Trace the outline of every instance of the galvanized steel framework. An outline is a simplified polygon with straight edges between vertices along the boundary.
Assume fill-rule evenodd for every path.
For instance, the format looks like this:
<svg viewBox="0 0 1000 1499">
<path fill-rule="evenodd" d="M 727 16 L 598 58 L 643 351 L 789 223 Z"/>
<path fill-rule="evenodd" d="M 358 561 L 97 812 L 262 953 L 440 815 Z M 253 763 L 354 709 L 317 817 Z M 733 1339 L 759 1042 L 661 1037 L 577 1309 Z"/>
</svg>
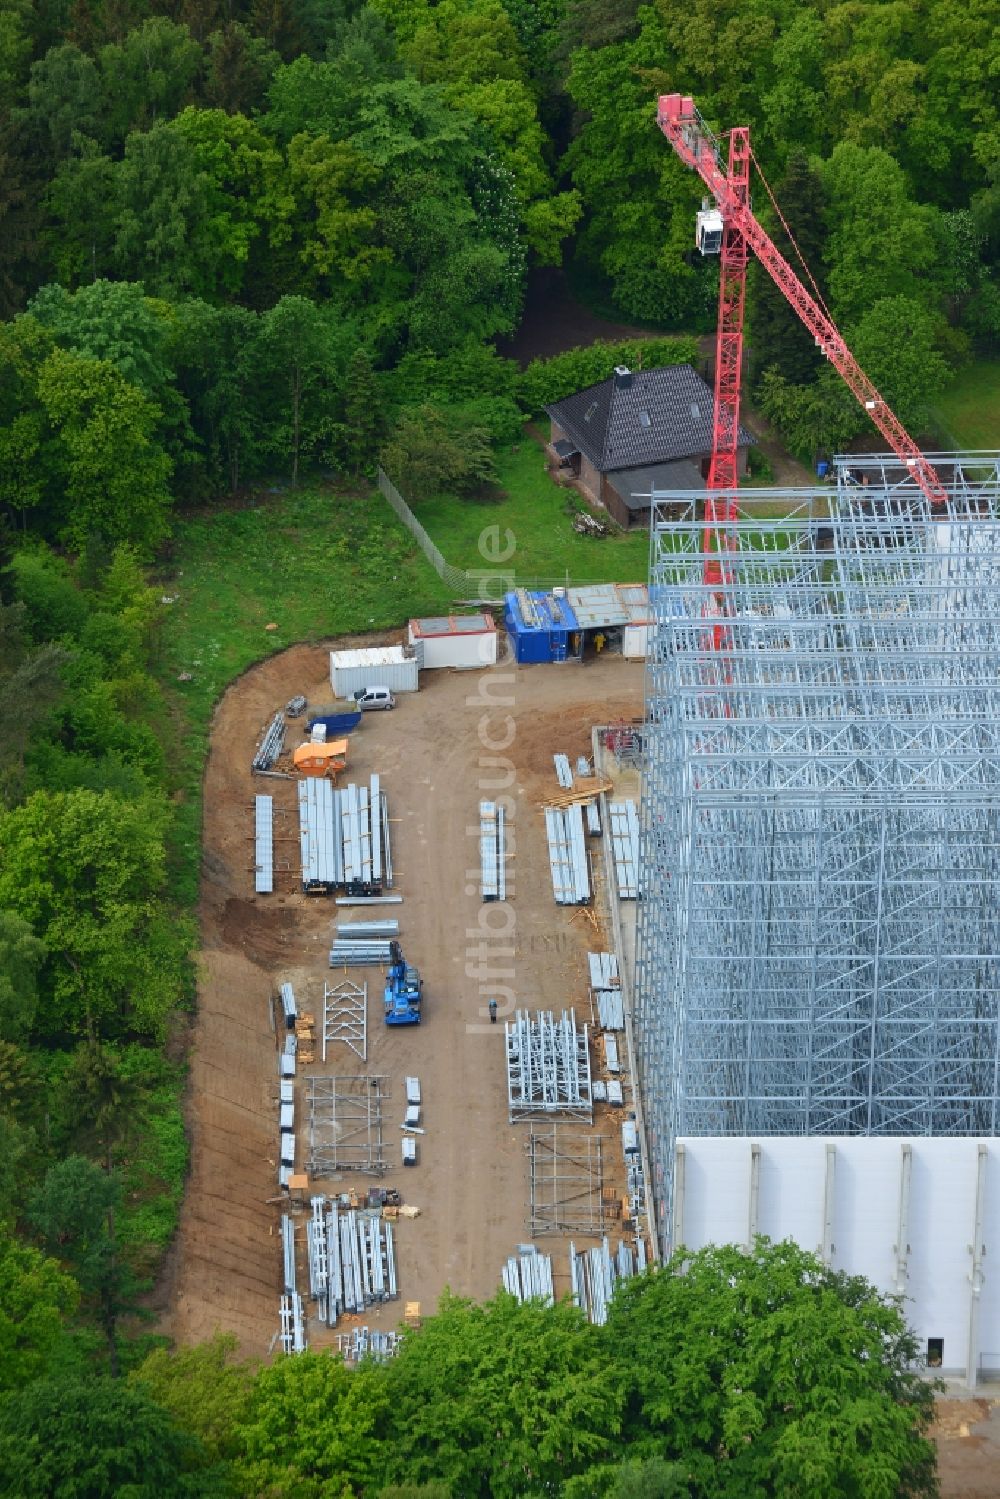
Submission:
<svg viewBox="0 0 1000 1499">
<path fill-rule="evenodd" d="M 948 485 L 948 510 L 938 518 L 893 458 L 856 458 L 838 465 L 837 490 L 755 492 L 767 504 L 750 506 L 714 545 L 722 554 L 722 589 L 702 584 L 704 529 L 695 519 L 653 522 L 651 570 L 657 624 L 647 668 L 648 754 L 642 817 L 643 900 L 639 910 L 635 1006 L 636 1046 L 661 1248 L 669 1249 L 673 1145 L 677 1135 L 830 1134 L 995 1134 L 1000 1096 L 1000 466 L 994 454 L 935 460 Z M 656 496 L 676 506 L 691 496 Z"/>
</svg>

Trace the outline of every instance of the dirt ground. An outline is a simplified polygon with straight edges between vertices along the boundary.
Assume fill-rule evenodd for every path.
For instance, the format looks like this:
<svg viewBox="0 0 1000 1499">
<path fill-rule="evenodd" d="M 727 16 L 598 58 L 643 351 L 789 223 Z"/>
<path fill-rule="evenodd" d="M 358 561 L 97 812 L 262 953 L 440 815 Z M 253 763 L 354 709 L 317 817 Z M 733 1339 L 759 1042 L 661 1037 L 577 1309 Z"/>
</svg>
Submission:
<svg viewBox="0 0 1000 1499">
<path fill-rule="evenodd" d="M 642 667 L 617 657 L 574 665 L 423 675 L 419 694 L 400 694 L 395 712 L 368 715 L 351 740 L 347 779 L 363 780 L 377 770 L 388 797 L 396 888 L 405 901 L 384 913 L 399 917 L 403 950 L 424 977 L 424 1024 L 391 1031 L 381 1021 L 381 973 L 369 970 L 367 1067 L 344 1046 L 304 1071 L 385 1073 L 391 1078 L 385 1125 L 390 1161 L 398 1161 L 404 1074 L 419 1075 L 424 1103 L 417 1167 L 392 1170 L 384 1179 L 422 1212 L 397 1226 L 400 1301 L 365 1315 L 369 1325 L 397 1326 L 404 1298 L 432 1311 L 443 1288 L 481 1299 L 496 1292 L 504 1259 L 528 1236 L 527 1127 L 508 1125 L 502 1025 L 489 1027 L 486 1004 L 497 983 L 513 983 L 517 1006 L 560 1009 L 570 1003 L 589 1021 L 586 951 L 606 943 L 582 916 L 553 902 L 539 798 L 557 791 L 551 754 L 589 754 L 592 724 L 641 711 Z M 203 953 L 192 1045 L 188 1113 L 192 1160 L 162 1331 L 187 1344 L 220 1329 L 234 1332 L 246 1354 L 266 1355 L 277 1326 L 281 1265 L 276 1178 L 278 1072 L 269 998 L 286 978 L 295 985 L 298 1007 L 320 1015 L 334 917 L 368 915 L 300 894 L 295 784 L 251 777 L 250 761 L 261 726 L 295 693 L 304 692 L 312 704 L 329 703 L 328 648 L 300 646 L 262 663 L 232 685 L 217 707 L 205 780 L 204 874 L 200 914 Z M 478 801 L 503 791 L 515 798 L 516 814 L 509 825 L 508 902 L 484 907 L 478 896 Z M 287 862 L 272 896 L 255 896 L 253 886 L 253 796 L 264 789 L 274 795 L 276 863 Z M 369 1186 L 372 1179 L 355 1175 L 316 1184 L 327 1191 Z M 302 1071 L 297 1088 L 300 1160 L 305 1148 Z M 554 1265 L 557 1294 L 569 1283 L 564 1253 Z M 495 763 L 506 756 L 514 767 L 510 786 Z M 618 1123 L 610 1116 L 600 1125 L 613 1145 Z M 313 1347 L 330 1335 L 310 1322 Z M 498 926 L 511 919 L 512 935 L 490 935 Z"/>
<path fill-rule="evenodd" d="M 970 1399 L 967 1394 L 957 1390 L 937 1402 L 937 1417 L 932 1433 L 938 1448 L 940 1491 L 943 1499 L 995 1499 L 1000 1492 L 1000 1390 L 995 1386 L 985 1386 L 981 1398 Z"/>
</svg>

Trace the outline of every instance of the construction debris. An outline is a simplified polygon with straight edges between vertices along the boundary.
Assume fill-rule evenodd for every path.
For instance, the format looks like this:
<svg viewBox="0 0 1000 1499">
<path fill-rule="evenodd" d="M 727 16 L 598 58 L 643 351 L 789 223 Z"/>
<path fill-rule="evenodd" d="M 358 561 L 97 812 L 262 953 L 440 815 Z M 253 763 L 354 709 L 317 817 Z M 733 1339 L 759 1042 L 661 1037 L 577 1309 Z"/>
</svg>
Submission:
<svg viewBox="0 0 1000 1499">
<path fill-rule="evenodd" d="M 586 786 L 576 786 L 572 791 L 564 791 L 543 800 L 539 806 L 563 808 L 584 803 L 598 796 L 614 789 L 612 780 L 591 778 Z"/>
</svg>

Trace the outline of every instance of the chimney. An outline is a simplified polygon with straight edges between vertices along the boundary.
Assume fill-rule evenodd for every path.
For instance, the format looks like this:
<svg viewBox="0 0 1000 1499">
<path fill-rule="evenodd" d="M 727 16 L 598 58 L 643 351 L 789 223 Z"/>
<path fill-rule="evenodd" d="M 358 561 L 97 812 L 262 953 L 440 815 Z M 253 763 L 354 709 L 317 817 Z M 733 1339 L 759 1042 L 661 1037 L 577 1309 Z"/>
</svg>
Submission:
<svg viewBox="0 0 1000 1499">
<path fill-rule="evenodd" d="M 632 374 L 629 368 L 623 365 L 615 366 L 614 373 L 614 380 L 615 388 L 620 389 L 626 389 L 630 387 L 632 383 Z"/>
</svg>

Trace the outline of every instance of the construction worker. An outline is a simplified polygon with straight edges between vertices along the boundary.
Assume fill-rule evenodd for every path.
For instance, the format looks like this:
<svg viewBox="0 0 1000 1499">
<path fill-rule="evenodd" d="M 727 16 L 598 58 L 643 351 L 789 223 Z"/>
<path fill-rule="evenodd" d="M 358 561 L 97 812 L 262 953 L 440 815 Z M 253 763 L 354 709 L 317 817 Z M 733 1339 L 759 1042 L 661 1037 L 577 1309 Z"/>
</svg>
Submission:
<svg viewBox="0 0 1000 1499">
<path fill-rule="evenodd" d="M 497 1020 L 497 1010 L 498 1008 L 496 999 L 491 999 L 489 1002 L 488 1007 L 491 1024 L 496 1024 Z"/>
<path fill-rule="evenodd" d="M 599 653 L 603 650 L 606 643 L 606 638 L 604 634 L 599 631 L 594 637 L 594 642 L 595 652 Z"/>
</svg>

